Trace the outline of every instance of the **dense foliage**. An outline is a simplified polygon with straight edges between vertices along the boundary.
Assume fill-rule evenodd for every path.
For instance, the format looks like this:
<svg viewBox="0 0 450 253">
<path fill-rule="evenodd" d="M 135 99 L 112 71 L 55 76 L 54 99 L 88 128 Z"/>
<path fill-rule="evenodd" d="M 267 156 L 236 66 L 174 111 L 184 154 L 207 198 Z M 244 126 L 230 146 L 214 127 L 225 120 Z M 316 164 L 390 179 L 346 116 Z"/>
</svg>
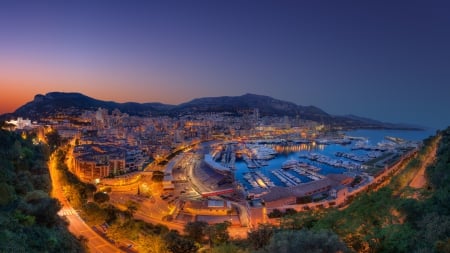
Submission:
<svg viewBox="0 0 450 253">
<path fill-rule="evenodd" d="M 33 145 L 31 140 L 36 136 L 24 134 L 21 135 L 0 130 L 0 252 L 84 252 L 85 250 L 82 244 L 67 231 L 67 225 L 57 214 L 60 208 L 59 202 L 55 199 L 49 197 L 51 185 L 47 164 L 49 151 L 46 145 Z"/>
<path fill-rule="evenodd" d="M 317 253 L 328 252 L 343 252 L 348 251 L 346 247 L 336 234 L 330 231 L 322 231 L 300 230 L 282 230 L 274 233 L 267 246 L 260 249 L 257 253 L 269 253 L 273 252 L 284 253 L 299 252 L 300 249 L 303 252 Z"/>
<path fill-rule="evenodd" d="M 334 211 L 323 216 L 313 225 L 313 229 L 327 228 L 332 229 L 343 238 L 349 247 L 358 252 L 449 252 L 450 242 L 450 186 L 449 177 L 450 167 L 448 162 L 450 155 L 450 130 L 438 134 L 443 137 L 440 142 L 436 162 L 427 168 L 426 172 L 429 186 L 422 189 L 412 189 L 409 184 L 427 156 L 431 155 L 431 145 L 439 140 L 439 136 L 424 141 L 424 146 L 417 156 L 408 163 L 403 171 L 394 177 L 389 185 L 375 192 L 371 192 L 361 196 L 344 211 Z"/>
</svg>

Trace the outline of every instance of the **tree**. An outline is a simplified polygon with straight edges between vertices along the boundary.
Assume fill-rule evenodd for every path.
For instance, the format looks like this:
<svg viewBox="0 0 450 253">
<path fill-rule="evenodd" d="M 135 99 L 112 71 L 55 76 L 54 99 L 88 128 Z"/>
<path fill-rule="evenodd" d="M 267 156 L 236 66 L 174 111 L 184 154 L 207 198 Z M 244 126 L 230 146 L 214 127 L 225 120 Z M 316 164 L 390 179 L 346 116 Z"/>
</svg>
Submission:
<svg viewBox="0 0 450 253">
<path fill-rule="evenodd" d="M 58 134 L 57 130 L 52 130 L 46 134 L 47 143 L 52 151 L 53 150 L 54 150 L 61 145 L 62 141 L 62 139 L 60 135 Z"/>
<path fill-rule="evenodd" d="M 63 193 L 66 198 L 74 208 L 81 208 L 84 202 L 77 188 L 70 184 L 66 184 L 68 185 L 63 186 Z"/>
<path fill-rule="evenodd" d="M 279 211 L 281 210 L 274 208 L 276 209 L 273 209 L 271 213 L 268 214 L 269 218 L 279 218 L 283 216 L 283 212 Z"/>
<path fill-rule="evenodd" d="M 244 250 L 235 245 L 235 244 L 227 242 L 214 247 L 212 250 L 212 253 L 244 253 L 249 251 L 245 250 Z"/>
<path fill-rule="evenodd" d="M 330 231 L 324 231 L 324 230 L 315 232 L 307 230 L 290 230 L 286 231 L 287 230 L 275 233 L 271 239 L 269 244 L 265 247 L 256 252 L 272 252 L 287 253 L 308 252 L 347 252 L 348 250 L 343 242 L 339 238 L 337 235 Z"/>
<path fill-rule="evenodd" d="M 110 198 L 109 195 L 103 192 L 96 192 L 94 195 L 94 201 L 99 204 L 106 202 L 108 202 Z"/>
<path fill-rule="evenodd" d="M 87 219 L 85 220 L 91 224 L 100 224 L 104 223 L 107 218 L 107 214 L 97 203 L 93 202 L 89 202 L 83 206 L 83 210 L 85 214 L 86 217 L 83 218 Z"/>
<path fill-rule="evenodd" d="M 428 213 L 424 215 L 422 219 L 418 221 L 418 225 L 419 235 L 422 240 L 422 243 L 426 243 L 428 247 L 432 247 L 436 242 L 450 238 L 450 216 L 446 215 L 442 215 L 433 211 L 432 213 Z"/>
<path fill-rule="evenodd" d="M 89 183 L 86 183 L 84 189 L 85 193 L 89 198 L 89 196 L 93 196 L 93 194 L 97 191 L 97 187 L 93 184 Z"/>
<path fill-rule="evenodd" d="M 114 222 L 116 223 L 112 223 L 108 228 L 106 232 L 108 238 L 113 239 L 111 240 L 118 241 L 124 239 L 122 230 L 121 226 L 122 225 L 118 223 L 120 222 Z"/>
<path fill-rule="evenodd" d="M 272 225 L 268 224 L 260 224 L 257 230 L 254 230 L 248 233 L 248 240 L 254 249 L 256 250 L 261 248 L 268 244 L 274 232 L 274 228 Z"/>
<path fill-rule="evenodd" d="M 49 154 L 41 146 L 35 146 L 31 143 L 32 137 L 22 139 L 20 135 L 0 130 L 0 246 L 0 252 L 85 252 L 79 240 L 67 231 L 64 221 L 56 214 L 60 209 L 60 203 L 55 199 L 49 198 L 48 191 L 52 188 L 46 170 Z"/>
<path fill-rule="evenodd" d="M 14 188 L 10 185 L 4 182 L 0 182 L 0 206 L 3 205 L 5 205 L 16 199 L 16 196 Z"/>
<path fill-rule="evenodd" d="M 191 239 L 186 238 L 182 236 L 178 233 L 178 231 L 173 230 L 166 234 L 164 238 L 166 242 L 167 246 L 168 249 L 173 253 L 193 253 L 197 252 L 198 248 L 198 247 L 195 242 Z"/>
<path fill-rule="evenodd" d="M 127 208 L 126 212 L 132 216 L 133 216 L 136 211 L 137 211 L 139 207 L 138 203 L 134 202 L 135 201 L 128 200 L 126 203 Z"/>
<path fill-rule="evenodd" d="M 370 248 L 378 252 L 410 252 L 417 247 L 413 245 L 415 233 L 407 224 L 393 224 L 376 230 L 375 234 L 369 238 Z"/>
<path fill-rule="evenodd" d="M 208 235 L 209 243 L 213 245 L 216 245 L 221 244 L 226 242 L 230 239 L 229 234 L 227 229 L 231 224 L 230 222 L 226 221 L 225 222 L 209 225 L 206 230 L 206 234 Z"/>
<path fill-rule="evenodd" d="M 294 215 L 284 216 L 280 221 L 280 226 L 285 229 L 289 229 L 298 230 L 306 228 L 309 229 L 313 227 L 316 223 L 317 221 L 321 219 L 322 213 L 320 212 L 300 212 Z M 328 228 L 329 223 L 328 222 L 324 228 Z"/>
<path fill-rule="evenodd" d="M 444 240 L 440 240 L 435 243 L 435 248 L 437 252 L 447 253 L 450 252 L 450 238 L 448 238 Z"/>
<path fill-rule="evenodd" d="M 287 208 L 285 211 L 285 215 L 295 215 L 297 212 L 295 209 L 291 208 Z"/>
<path fill-rule="evenodd" d="M 139 252 L 148 253 L 170 253 L 164 240 L 160 236 L 156 235 L 144 235 L 146 236 L 140 235 L 137 241 L 137 247 L 139 250 Z"/>
<path fill-rule="evenodd" d="M 202 243 L 205 236 L 206 228 L 208 227 L 208 223 L 201 221 L 197 221 L 193 222 L 189 222 L 185 225 L 184 230 L 185 234 L 186 232 L 187 237 L 199 243 Z"/>
<path fill-rule="evenodd" d="M 43 225 L 48 226 L 52 226 L 56 224 L 58 220 L 57 212 L 61 209 L 61 203 L 56 199 L 45 197 L 44 198 L 34 199 L 30 200 L 26 205 L 22 206 L 22 210 L 26 213 L 32 215 L 36 217 L 36 222 Z"/>
</svg>

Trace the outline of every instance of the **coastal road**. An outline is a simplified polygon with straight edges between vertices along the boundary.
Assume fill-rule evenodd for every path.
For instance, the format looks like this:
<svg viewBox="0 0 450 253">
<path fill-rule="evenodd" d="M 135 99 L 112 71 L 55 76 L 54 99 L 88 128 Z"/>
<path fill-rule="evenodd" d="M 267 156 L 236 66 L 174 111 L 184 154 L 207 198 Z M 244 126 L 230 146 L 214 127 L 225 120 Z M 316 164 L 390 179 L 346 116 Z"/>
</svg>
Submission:
<svg viewBox="0 0 450 253">
<path fill-rule="evenodd" d="M 77 236 L 83 236 L 88 239 L 88 247 L 90 252 L 100 253 L 115 252 L 124 252 L 119 249 L 95 232 L 80 218 L 73 208 L 65 207 L 58 214 L 65 217 L 69 222 L 69 231 L 73 234 Z"/>
<path fill-rule="evenodd" d="M 87 245 L 90 252 L 95 253 L 103 253 L 124 252 L 116 247 L 104 238 L 98 234 L 81 219 L 77 213 L 63 195 L 62 188 L 57 176 L 58 174 L 56 167 L 56 158 L 52 155 L 49 162 L 49 169 L 52 182 L 52 196 L 60 201 L 62 207 L 58 214 L 65 217 L 69 223 L 69 231 L 77 237 L 83 236 L 88 239 Z"/>
</svg>

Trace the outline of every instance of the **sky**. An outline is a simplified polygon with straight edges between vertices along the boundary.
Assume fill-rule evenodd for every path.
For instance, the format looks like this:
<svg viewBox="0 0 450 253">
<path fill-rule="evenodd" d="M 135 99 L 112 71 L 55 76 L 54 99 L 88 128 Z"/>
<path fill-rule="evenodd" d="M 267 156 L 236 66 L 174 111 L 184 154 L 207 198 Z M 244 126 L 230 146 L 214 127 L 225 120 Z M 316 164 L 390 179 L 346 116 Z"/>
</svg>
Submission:
<svg viewBox="0 0 450 253">
<path fill-rule="evenodd" d="M 273 1 L 193 0 L 171 1 L 41 1 L 1 0 L 0 8 L 0 114 L 13 111 L 39 94 L 55 91 L 78 92 L 102 100 L 145 102 L 157 102 L 177 104 L 199 97 L 236 96 L 251 93 L 269 96 L 301 105 L 314 105 L 331 114 L 340 115 L 352 114 L 395 123 L 408 123 L 442 129 L 450 124 L 450 1 Z"/>
</svg>

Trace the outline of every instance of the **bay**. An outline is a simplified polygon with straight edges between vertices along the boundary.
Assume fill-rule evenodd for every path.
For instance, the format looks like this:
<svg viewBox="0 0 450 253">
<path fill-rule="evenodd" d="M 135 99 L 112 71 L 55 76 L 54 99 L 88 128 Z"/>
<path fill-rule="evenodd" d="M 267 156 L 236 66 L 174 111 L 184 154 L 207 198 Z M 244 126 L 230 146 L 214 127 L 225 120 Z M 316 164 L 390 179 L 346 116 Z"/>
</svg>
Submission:
<svg viewBox="0 0 450 253">
<path fill-rule="evenodd" d="M 326 156 L 332 159 L 340 159 L 344 161 L 352 161 L 346 158 L 336 156 L 337 151 L 359 155 L 367 155 L 368 151 L 360 150 L 352 150 L 356 143 L 362 140 L 353 140 L 351 144 L 344 145 L 338 144 L 331 144 L 327 145 L 314 143 L 306 144 L 297 144 L 283 147 L 278 145 L 267 144 L 278 152 L 276 156 L 272 159 L 267 161 L 267 165 L 259 168 L 248 168 L 247 164 L 242 160 L 237 160 L 235 164 L 235 177 L 245 188 L 249 189 L 253 188 L 248 181 L 243 177 L 246 173 L 258 171 L 265 175 L 278 186 L 287 186 L 273 175 L 272 171 L 278 170 L 282 168 L 283 163 L 289 160 L 296 160 L 300 162 L 307 163 L 320 169 L 319 174 L 326 175 L 332 173 L 342 174 L 350 171 L 344 168 L 336 167 L 300 157 L 311 153 L 315 153 Z M 385 136 L 388 136 L 403 139 L 407 141 L 413 141 L 418 142 L 426 138 L 435 134 L 435 131 L 431 129 L 420 131 L 390 130 L 370 130 L 362 129 L 343 132 L 346 136 L 359 137 L 363 137 L 368 145 L 375 145 L 379 143 L 388 141 Z M 303 183 L 312 181 L 312 179 L 292 171 L 288 172 L 300 179 Z"/>
</svg>

